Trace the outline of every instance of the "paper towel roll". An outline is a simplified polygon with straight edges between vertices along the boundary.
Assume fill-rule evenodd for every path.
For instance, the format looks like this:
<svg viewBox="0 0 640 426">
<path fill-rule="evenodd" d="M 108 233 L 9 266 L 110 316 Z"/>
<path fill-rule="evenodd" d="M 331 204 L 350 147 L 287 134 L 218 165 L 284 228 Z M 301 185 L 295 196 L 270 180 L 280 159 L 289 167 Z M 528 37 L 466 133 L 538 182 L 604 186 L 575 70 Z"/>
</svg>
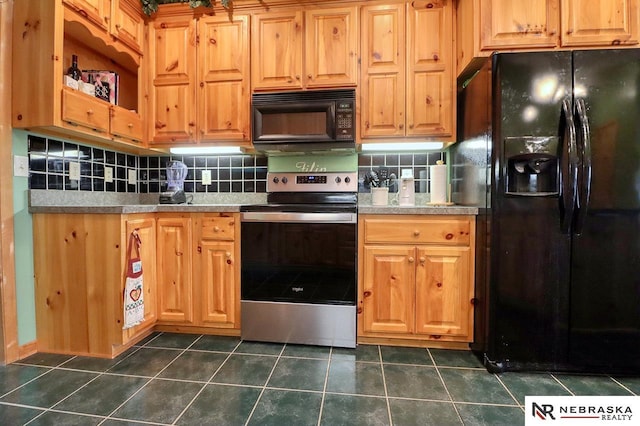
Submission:
<svg viewBox="0 0 640 426">
<path fill-rule="evenodd" d="M 447 202 L 447 166 L 444 164 L 439 164 L 430 166 L 430 204 L 443 204 Z"/>
</svg>

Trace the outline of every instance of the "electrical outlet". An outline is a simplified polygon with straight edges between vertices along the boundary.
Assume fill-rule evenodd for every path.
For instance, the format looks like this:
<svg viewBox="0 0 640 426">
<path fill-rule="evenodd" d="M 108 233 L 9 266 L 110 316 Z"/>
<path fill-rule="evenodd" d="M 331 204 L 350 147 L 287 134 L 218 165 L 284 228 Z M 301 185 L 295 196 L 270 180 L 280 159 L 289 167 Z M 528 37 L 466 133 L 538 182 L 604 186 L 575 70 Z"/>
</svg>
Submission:
<svg viewBox="0 0 640 426">
<path fill-rule="evenodd" d="M 105 183 L 112 183 L 113 181 L 113 168 L 111 167 L 105 167 L 104 170 L 104 177 Z"/>
<path fill-rule="evenodd" d="M 135 169 L 129 169 L 128 172 L 128 184 L 131 185 L 135 185 L 137 181 L 137 174 Z"/>
<path fill-rule="evenodd" d="M 202 173 L 202 177 L 201 181 L 202 185 L 211 185 L 212 182 L 211 177 L 211 170 L 203 170 Z"/>
<path fill-rule="evenodd" d="M 14 167 L 13 165 L 14 176 L 19 177 L 29 177 L 29 170 L 28 157 L 24 156 L 14 155 Z"/>
<path fill-rule="evenodd" d="M 69 179 L 72 180 L 76 180 L 76 181 L 80 179 L 80 164 L 77 162 L 70 162 L 69 165 Z"/>
</svg>

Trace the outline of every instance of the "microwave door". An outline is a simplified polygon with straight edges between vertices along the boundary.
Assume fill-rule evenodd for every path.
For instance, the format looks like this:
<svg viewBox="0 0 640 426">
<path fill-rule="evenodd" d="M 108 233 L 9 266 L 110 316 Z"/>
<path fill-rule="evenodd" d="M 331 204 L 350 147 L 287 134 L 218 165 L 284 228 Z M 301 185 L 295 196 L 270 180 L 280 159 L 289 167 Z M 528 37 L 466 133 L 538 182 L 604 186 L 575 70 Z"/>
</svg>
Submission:
<svg viewBox="0 0 640 426">
<path fill-rule="evenodd" d="M 263 143 L 284 142 L 289 143 L 322 142 L 335 140 L 335 102 L 316 102 L 312 103 L 286 103 L 262 105 L 253 105 L 253 143 Z"/>
</svg>

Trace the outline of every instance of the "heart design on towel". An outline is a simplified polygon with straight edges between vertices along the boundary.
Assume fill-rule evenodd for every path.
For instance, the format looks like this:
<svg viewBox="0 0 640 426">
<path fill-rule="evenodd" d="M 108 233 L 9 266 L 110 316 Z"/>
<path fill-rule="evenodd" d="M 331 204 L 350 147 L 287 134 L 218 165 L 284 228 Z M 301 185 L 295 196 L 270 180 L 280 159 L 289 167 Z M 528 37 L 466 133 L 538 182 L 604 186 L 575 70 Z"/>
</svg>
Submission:
<svg viewBox="0 0 640 426">
<path fill-rule="evenodd" d="M 133 301 L 137 301 L 140 298 L 142 291 L 140 287 L 137 287 L 137 288 L 130 291 L 130 296 Z"/>
</svg>

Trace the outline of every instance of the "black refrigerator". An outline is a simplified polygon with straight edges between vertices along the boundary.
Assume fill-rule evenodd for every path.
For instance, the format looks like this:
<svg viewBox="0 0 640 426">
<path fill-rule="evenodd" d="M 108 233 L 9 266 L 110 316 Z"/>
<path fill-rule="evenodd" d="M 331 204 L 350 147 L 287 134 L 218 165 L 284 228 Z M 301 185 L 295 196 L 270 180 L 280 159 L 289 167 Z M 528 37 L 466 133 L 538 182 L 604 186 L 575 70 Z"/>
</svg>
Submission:
<svg viewBox="0 0 640 426">
<path fill-rule="evenodd" d="M 449 149 L 454 202 L 478 207 L 476 261 L 475 330 L 471 347 L 490 371 L 527 370 L 640 373 L 640 49 L 496 53 L 468 71 L 458 81 L 458 142 Z"/>
</svg>

